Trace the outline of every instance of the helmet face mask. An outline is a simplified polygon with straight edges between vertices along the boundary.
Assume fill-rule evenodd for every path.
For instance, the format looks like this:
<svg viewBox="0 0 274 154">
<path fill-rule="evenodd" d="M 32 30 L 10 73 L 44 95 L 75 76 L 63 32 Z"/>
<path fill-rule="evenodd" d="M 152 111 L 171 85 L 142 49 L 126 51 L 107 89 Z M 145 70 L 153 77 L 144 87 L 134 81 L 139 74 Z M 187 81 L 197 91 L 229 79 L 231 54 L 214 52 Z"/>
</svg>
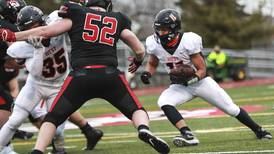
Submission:
<svg viewBox="0 0 274 154">
<path fill-rule="evenodd" d="M 11 23 L 15 23 L 17 18 L 17 14 L 25 5 L 26 7 L 26 4 L 24 0 L 0 0 L 0 15 L 4 17 L 5 19 L 10 21 Z"/>
<path fill-rule="evenodd" d="M 25 30 L 39 26 L 41 26 L 45 24 L 45 17 L 42 11 L 38 8 L 34 6 L 29 5 L 21 9 L 19 13 L 18 14 L 17 20 L 17 24 L 20 30 Z"/>
<path fill-rule="evenodd" d="M 178 12 L 172 9 L 164 9 L 157 14 L 154 20 L 154 22 L 153 26 L 156 36 L 160 41 L 162 44 L 166 44 L 175 38 L 181 29 L 181 20 L 180 16 Z"/>
</svg>

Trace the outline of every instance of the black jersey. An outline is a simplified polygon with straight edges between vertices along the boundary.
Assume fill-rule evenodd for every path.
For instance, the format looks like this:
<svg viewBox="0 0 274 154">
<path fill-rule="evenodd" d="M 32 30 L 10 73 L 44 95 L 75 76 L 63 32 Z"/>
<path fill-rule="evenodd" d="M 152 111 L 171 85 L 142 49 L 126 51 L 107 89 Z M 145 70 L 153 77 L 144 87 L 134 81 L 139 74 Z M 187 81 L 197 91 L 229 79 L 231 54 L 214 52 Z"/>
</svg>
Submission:
<svg viewBox="0 0 274 154">
<path fill-rule="evenodd" d="M 126 16 L 119 12 L 104 12 L 98 11 L 72 3 L 65 3 L 63 6 L 64 10 L 58 13 L 60 17 L 71 19 L 73 24 L 71 29 L 68 33 L 70 37 L 72 47 L 71 56 L 71 66 L 74 68 L 79 68 L 90 65 L 104 65 L 117 67 L 118 63 L 117 59 L 117 55 L 116 44 L 120 37 L 121 32 L 125 29 L 131 29 L 131 22 Z"/>
<path fill-rule="evenodd" d="M 6 42 L 0 41 L 0 83 L 4 83 L 8 81 L 12 78 L 16 76 L 17 75 L 17 71 L 15 70 L 8 70 L 4 68 L 5 59 L 7 55 L 6 53 L 8 46 Z M 5 20 L 1 19 L 0 20 L 0 28 L 7 28 L 11 30 L 12 31 L 17 32 L 18 30 L 17 26 L 16 26 L 13 24 L 12 24 Z"/>
</svg>

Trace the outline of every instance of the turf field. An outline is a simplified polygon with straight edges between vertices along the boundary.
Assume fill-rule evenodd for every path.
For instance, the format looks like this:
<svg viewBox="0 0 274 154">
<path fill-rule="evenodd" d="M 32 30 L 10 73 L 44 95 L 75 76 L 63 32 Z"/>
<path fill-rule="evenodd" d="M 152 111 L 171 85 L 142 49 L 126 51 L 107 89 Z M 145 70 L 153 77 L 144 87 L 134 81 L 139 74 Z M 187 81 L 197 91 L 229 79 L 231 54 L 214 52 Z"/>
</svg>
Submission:
<svg viewBox="0 0 274 154">
<path fill-rule="evenodd" d="M 235 119 L 227 116 L 216 116 L 218 117 L 202 118 L 190 118 L 186 120 L 188 124 L 192 129 L 201 142 L 198 146 L 177 148 L 172 143 L 172 138 L 180 133 L 166 120 L 160 121 L 152 121 L 150 124 L 153 132 L 167 141 L 171 148 L 171 153 L 191 153 L 212 154 L 215 152 L 219 154 L 225 154 L 242 153 L 246 154 L 255 153 L 259 154 L 266 153 L 274 154 L 274 140 L 257 140 L 252 132 L 248 129 L 244 127 Z M 66 131 L 66 140 L 67 152 L 71 154 L 151 154 L 156 153 L 147 145 L 138 140 L 136 132 L 132 125 L 122 125 L 118 126 L 109 126 L 99 127 L 106 134 L 93 151 L 84 151 L 80 150 L 85 146 L 85 139 L 79 130 L 70 130 Z M 251 115 L 255 120 L 269 130 L 274 135 L 274 85 L 263 86 L 245 87 L 226 90 L 238 105 L 242 106 L 247 105 L 260 105 L 266 107 L 266 110 L 257 112 L 252 112 Z M 89 102 L 81 108 L 81 113 L 86 117 L 93 117 L 108 113 L 115 113 L 119 112 L 107 103 L 101 100 L 94 100 Z M 27 154 L 33 147 L 36 136 L 31 140 L 26 141 L 18 140 L 14 140 L 13 143 L 16 151 L 21 154 Z M 139 97 L 147 111 L 154 111 L 159 110 L 155 102 L 157 101 L 159 94 Z M 184 110 L 212 107 L 200 99 L 196 99 L 191 102 L 180 106 L 177 109 Z"/>
</svg>

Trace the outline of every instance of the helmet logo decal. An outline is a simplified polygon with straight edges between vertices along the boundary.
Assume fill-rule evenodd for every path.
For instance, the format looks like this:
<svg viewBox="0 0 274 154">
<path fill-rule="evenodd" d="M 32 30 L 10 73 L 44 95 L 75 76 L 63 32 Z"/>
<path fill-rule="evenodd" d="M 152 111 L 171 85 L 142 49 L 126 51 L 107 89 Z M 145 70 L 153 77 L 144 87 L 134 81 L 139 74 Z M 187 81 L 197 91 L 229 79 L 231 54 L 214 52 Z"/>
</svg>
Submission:
<svg viewBox="0 0 274 154">
<path fill-rule="evenodd" d="M 9 0 L 8 3 L 10 7 L 16 7 L 14 8 L 19 7 L 20 7 L 20 4 L 15 0 Z"/>
<path fill-rule="evenodd" d="M 175 22 L 176 20 L 176 15 L 175 17 L 172 13 L 168 16 Z"/>
</svg>

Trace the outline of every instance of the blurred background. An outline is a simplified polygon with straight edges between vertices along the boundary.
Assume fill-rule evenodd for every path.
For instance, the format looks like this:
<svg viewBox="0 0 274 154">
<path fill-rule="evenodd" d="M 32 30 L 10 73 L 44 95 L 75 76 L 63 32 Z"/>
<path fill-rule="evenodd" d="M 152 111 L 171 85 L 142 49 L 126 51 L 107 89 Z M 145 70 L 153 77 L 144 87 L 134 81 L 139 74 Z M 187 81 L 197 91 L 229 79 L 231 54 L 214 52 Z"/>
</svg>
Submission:
<svg viewBox="0 0 274 154">
<path fill-rule="evenodd" d="M 132 28 L 141 41 L 145 41 L 146 37 L 153 34 L 152 24 L 155 15 L 163 8 L 172 8 L 178 10 L 182 16 L 182 26 L 184 32 L 192 31 L 203 37 L 204 55 L 206 57 L 215 45 L 219 45 L 220 49 L 227 54 L 226 70 L 216 76 L 222 77 L 221 81 L 242 80 L 253 78 L 266 78 L 274 76 L 274 0 L 113 0 L 114 10 L 122 12 L 128 16 L 133 22 Z M 45 13 L 49 13 L 54 10 L 58 9 L 63 0 L 50 0 L 44 1 L 30 0 L 26 0 L 27 3 L 40 7 Z M 119 68 L 126 72 L 128 63 L 127 58 L 132 52 L 121 42 L 118 47 Z M 158 76 L 153 77 L 152 84 L 156 86 L 169 85 L 169 80 L 162 67 L 158 67 Z M 142 68 L 134 75 L 126 74 L 129 80 L 132 81 L 132 88 L 139 88 L 143 86 L 139 81 L 139 75 L 143 68 Z M 25 76 L 22 72 L 19 78 L 24 80 Z M 213 77 L 217 70 L 212 70 L 211 75 Z"/>
</svg>

